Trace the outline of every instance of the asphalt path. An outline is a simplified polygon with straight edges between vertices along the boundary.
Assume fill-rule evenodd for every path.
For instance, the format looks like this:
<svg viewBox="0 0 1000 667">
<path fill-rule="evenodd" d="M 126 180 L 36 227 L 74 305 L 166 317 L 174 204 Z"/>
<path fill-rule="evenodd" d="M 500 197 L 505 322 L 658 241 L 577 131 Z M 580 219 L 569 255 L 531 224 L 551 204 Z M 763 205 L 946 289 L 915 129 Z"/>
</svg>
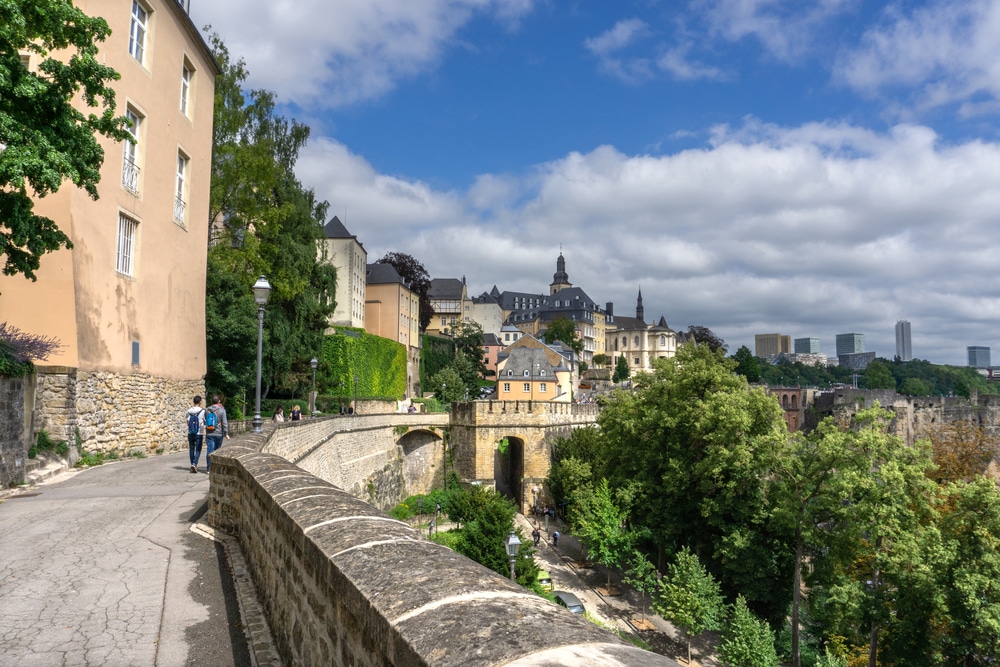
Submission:
<svg viewBox="0 0 1000 667">
<path fill-rule="evenodd" d="M 239 607 L 226 555 L 220 544 L 192 530 L 207 508 L 208 474 L 190 472 L 186 451 L 167 455 L 116 462 L 65 475 L 5 498 L 0 504 L 0 667 L 105 666 L 250 665 L 251 657 L 240 620 Z"/>
</svg>

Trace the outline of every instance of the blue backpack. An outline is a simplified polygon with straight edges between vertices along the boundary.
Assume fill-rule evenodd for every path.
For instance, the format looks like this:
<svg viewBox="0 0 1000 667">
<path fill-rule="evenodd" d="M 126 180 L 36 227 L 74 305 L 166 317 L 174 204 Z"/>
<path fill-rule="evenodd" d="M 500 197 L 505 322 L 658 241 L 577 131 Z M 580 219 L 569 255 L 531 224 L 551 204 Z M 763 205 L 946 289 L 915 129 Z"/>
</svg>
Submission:
<svg viewBox="0 0 1000 667">
<path fill-rule="evenodd" d="M 199 433 L 200 427 L 200 418 L 201 413 L 188 413 L 188 424 L 189 434 L 195 435 Z"/>
<path fill-rule="evenodd" d="M 205 415 L 205 427 L 206 433 L 214 433 L 218 424 L 218 417 L 215 411 L 211 409 L 207 409 Z"/>
</svg>

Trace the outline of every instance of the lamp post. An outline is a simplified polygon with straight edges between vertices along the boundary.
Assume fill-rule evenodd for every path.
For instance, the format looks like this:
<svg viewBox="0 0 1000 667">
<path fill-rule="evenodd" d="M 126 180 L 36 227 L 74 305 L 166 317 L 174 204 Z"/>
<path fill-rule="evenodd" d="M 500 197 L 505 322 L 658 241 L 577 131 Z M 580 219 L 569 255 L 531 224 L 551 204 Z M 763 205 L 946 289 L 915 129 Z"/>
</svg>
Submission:
<svg viewBox="0 0 1000 667">
<path fill-rule="evenodd" d="M 258 433 L 262 432 L 262 421 L 260 412 L 261 392 L 262 357 L 262 338 L 265 307 L 268 301 L 271 286 L 265 276 L 261 276 L 256 282 L 253 287 L 254 298 L 258 308 L 258 340 L 257 353 L 255 413 L 252 423 L 252 432 Z"/>
<path fill-rule="evenodd" d="M 509 559 L 510 565 L 510 579 L 513 583 L 515 580 L 515 565 L 521 544 L 521 543 L 514 531 L 511 531 L 505 542 L 505 545 Z"/>
<path fill-rule="evenodd" d="M 312 385 L 311 408 L 311 417 L 315 417 L 316 411 L 316 372 L 319 364 L 318 358 L 313 357 L 310 362 L 312 369 Z"/>
<path fill-rule="evenodd" d="M 353 378 L 354 384 L 354 401 L 353 399 L 354 406 L 353 413 L 356 417 L 358 412 L 357 397 L 357 392 L 358 376 L 354 374 Z"/>
<path fill-rule="evenodd" d="M 340 384 L 340 406 L 341 410 L 340 412 L 342 416 L 345 412 L 343 404 L 343 401 L 345 397 L 345 383 L 343 379 L 341 379 Z"/>
</svg>

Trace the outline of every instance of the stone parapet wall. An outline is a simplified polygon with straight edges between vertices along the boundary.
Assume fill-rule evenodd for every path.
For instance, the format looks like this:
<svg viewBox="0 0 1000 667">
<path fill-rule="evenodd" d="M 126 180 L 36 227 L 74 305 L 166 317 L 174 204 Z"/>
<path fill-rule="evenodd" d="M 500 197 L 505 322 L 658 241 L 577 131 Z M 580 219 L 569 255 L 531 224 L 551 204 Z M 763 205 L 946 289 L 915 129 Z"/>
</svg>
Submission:
<svg viewBox="0 0 1000 667">
<path fill-rule="evenodd" d="M 261 451 L 279 427 L 270 433 L 242 436 L 213 454 L 208 518 L 214 527 L 237 536 L 262 601 L 277 648 L 285 664 L 378 666 L 395 665 L 618 665 L 622 667 L 678 667 L 673 660 L 637 648 L 452 551 L 425 539 L 414 530 L 278 456 Z"/>
<path fill-rule="evenodd" d="M 0 377 L 0 490 L 24 482 L 27 453 L 26 436 L 28 432 L 25 405 L 25 394 L 31 383 L 29 378 L 12 378 Z"/>
<path fill-rule="evenodd" d="M 36 436 L 39 431 L 44 430 L 55 440 L 64 440 L 70 443 L 75 443 L 75 429 L 77 425 L 76 400 L 76 392 L 77 372 L 75 368 L 58 366 L 36 366 L 32 430 L 32 437 Z"/>
</svg>

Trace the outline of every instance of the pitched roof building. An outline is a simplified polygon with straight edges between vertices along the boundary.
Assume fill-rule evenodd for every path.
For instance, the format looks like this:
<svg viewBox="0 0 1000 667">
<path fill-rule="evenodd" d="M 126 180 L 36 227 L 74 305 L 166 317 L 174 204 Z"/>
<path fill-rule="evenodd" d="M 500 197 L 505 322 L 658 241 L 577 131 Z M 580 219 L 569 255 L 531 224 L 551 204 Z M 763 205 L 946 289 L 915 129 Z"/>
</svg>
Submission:
<svg viewBox="0 0 1000 667">
<path fill-rule="evenodd" d="M 366 265 L 365 329 L 368 333 L 393 340 L 405 346 L 407 350 L 407 376 L 406 391 L 409 396 L 420 396 L 420 369 L 419 295 L 410 288 L 391 264 L 377 263 Z"/>
<path fill-rule="evenodd" d="M 358 240 L 356 235 L 352 235 L 338 217 L 334 215 L 324 227 L 326 260 L 337 268 L 336 309 L 330 321 L 331 326 L 339 326 L 365 328 L 365 317 L 367 253 L 363 246 Z"/>
</svg>

